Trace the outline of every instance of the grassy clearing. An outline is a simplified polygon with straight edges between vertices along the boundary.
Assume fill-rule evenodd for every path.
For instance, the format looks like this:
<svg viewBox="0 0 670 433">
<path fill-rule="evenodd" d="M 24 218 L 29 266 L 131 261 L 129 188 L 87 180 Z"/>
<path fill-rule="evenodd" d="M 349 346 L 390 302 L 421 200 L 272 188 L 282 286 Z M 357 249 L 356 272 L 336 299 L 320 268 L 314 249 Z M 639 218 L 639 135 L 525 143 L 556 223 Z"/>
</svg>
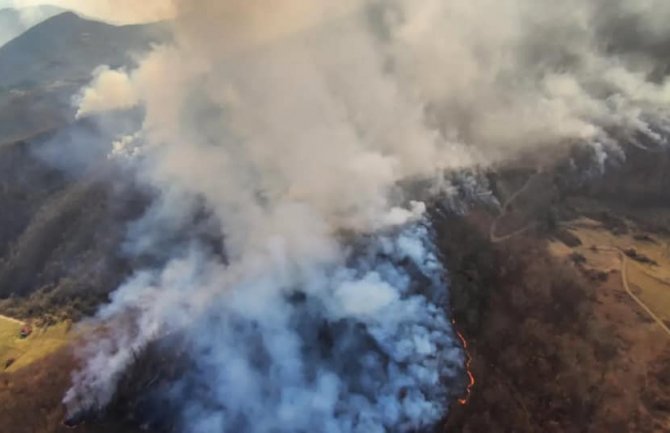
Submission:
<svg viewBox="0 0 670 433">
<path fill-rule="evenodd" d="M 15 322 L 0 317 L 0 370 L 4 369 L 7 360 L 17 358 L 20 354 L 15 341 L 19 338 L 19 336 L 21 325 Z"/>
<path fill-rule="evenodd" d="M 629 260 L 628 271 L 628 277 L 631 284 L 641 292 L 637 296 L 660 318 L 667 323 L 670 321 L 670 286 L 667 284 L 649 275 L 646 271 L 636 264 L 632 264 Z"/>
<path fill-rule="evenodd" d="M 60 349 L 67 343 L 70 324 L 65 322 L 46 328 L 34 328 L 32 333 L 28 338 L 20 339 L 20 333 L 22 325 L 13 321 L 0 317 L 0 371 L 4 371 L 9 373 L 14 372 L 35 362 Z M 10 359 L 14 361 L 9 367 L 4 369 Z"/>
<path fill-rule="evenodd" d="M 637 262 L 631 258 L 627 260 L 627 275 L 629 284 L 634 288 L 639 298 L 658 316 L 666 322 L 670 322 L 670 256 L 668 247 L 670 239 L 655 234 L 647 236 L 649 240 L 641 240 L 630 234 L 615 234 L 608 230 L 595 220 L 581 219 L 571 223 L 570 231 L 580 238 L 584 245 L 571 250 L 563 245 L 550 245 L 550 250 L 555 254 L 566 256 L 571 252 L 577 252 L 587 258 L 587 266 L 598 270 L 607 271 L 614 269 L 619 270 L 621 266 L 620 257 L 608 251 L 594 250 L 591 246 L 615 248 L 620 250 L 633 249 L 656 262 L 657 266 Z"/>
</svg>

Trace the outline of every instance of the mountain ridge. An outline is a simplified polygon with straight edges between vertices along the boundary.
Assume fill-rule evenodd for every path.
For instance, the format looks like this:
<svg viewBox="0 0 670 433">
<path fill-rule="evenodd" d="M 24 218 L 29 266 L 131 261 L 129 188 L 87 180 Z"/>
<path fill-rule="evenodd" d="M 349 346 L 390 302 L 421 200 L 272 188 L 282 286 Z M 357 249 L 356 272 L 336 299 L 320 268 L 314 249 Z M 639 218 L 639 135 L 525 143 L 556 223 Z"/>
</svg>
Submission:
<svg viewBox="0 0 670 433">
<path fill-rule="evenodd" d="M 102 64 L 113 68 L 132 67 L 141 53 L 148 51 L 153 44 L 166 40 L 170 36 L 164 23 L 118 26 L 84 18 L 72 12 L 63 12 L 33 27 L 0 48 L 0 144 L 29 137 L 40 131 L 49 130 L 73 122 L 72 97 L 91 80 L 93 71 Z"/>
<path fill-rule="evenodd" d="M 133 54 L 148 49 L 151 43 L 155 42 L 163 36 L 160 24 L 119 26 L 83 18 L 73 12 L 67 11 L 50 18 L 29 29 L 0 48 L 0 86 L 6 88 L 28 88 L 37 85 L 49 84 L 55 81 L 84 79 L 89 77 L 95 67 L 104 64 L 114 67 L 128 66 L 133 63 Z"/>
<path fill-rule="evenodd" d="M 34 26 L 54 16 L 66 11 L 66 9 L 57 6 L 49 5 L 36 6 L 20 8 L 11 8 L 9 7 L 0 9 L 0 47 L 17 37 Z"/>
</svg>

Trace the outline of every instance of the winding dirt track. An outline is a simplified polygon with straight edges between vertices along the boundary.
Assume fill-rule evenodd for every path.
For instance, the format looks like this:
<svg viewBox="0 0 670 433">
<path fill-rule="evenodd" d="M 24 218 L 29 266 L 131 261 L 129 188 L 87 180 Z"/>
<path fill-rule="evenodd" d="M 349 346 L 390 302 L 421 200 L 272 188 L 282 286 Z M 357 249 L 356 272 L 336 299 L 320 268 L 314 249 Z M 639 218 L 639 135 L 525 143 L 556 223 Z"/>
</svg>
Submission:
<svg viewBox="0 0 670 433">
<path fill-rule="evenodd" d="M 497 222 L 505 216 L 510 205 L 522 194 L 530 187 L 534 178 L 543 172 L 539 168 L 537 173 L 529 177 L 524 185 L 507 199 L 503 206 L 499 216 L 492 222 L 489 231 L 489 238 L 492 243 L 501 243 L 526 232 L 532 228 L 534 224 L 533 222 L 528 223 L 525 227 L 503 236 L 496 235 Z M 626 292 L 663 330 L 670 337 L 670 329 L 663 320 L 658 317 L 631 289 L 628 281 L 627 270 L 628 256 L 620 249 L 612 247 L 602 246 L 598 250 L 614 252 L 620 255 L 621 263 L 621 272 L 622 283 Z"/>
<path fill-rule="evenodd" d="M 599 250 L 604 251 L 614 252 L 619 254 L 621 261 L 621 276 L 623 285 L 627 293 L 664 331 L 670 337 L 670 328 L 666 325 L 664 321 L 657 316 L 638 296 L 633 293 L 628 282 L 627 269 L 628 258 L 624 252 L 618 248 L 608 247 L 598 247 Z"/>
<path fill-rule="evenodd" d="M 506 216 L 509 206 L 530 187 L 534 178 L 543 172 L 540 168 L 536 173 L 530 176 L 524 185 L 507 199 L 503 205 L 499 215 L 491 224 L 489 231 L 489 238 L 491 242 L 495 244 L 504 242 L 512 238 L 522 234 L 530 230 L 534 226 L 534 222 L 530 222 L 524 227 L 506 235 L 500 236 L 496 235 L 498 221 Z"/>
</svg>

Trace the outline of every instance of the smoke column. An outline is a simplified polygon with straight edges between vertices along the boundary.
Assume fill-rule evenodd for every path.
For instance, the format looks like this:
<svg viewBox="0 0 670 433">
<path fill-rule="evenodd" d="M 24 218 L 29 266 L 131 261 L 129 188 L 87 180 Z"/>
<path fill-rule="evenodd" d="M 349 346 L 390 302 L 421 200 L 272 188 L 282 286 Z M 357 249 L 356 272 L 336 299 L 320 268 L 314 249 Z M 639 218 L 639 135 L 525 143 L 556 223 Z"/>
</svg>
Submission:
<svg viewBox="0 0 670 433">
<path fill-rule="evenodd" d="M 460 390 L 464 358 L 447 316 L 447 288 L 423 205 L 400 185 L 417 180 L 432 182 L 433 191 L 449 194 L 443 173 L 500 163 L 530 151 L 555 156 L 578 142 L 595 148 L 601 163 L 625 141 L 646 147 L 665 145 L 670 88 L 664 74 L 667 69 L 653 54 L 669 37 L 657 15 L 670 12 L 665 2 L 510 0 L 348 0 L 337 2 L 305 0 L 175 0 L 174 43 L 156 47 L 134 72 L 99 68 L 91 85 L 77 97 L 79 117 L 141 105 L 146 113 L 141 131 L 118 139 L 111 156 L 156 193 L 153 205 L 129 229 L 125 250 L 131 256 L 150 258 L 153 265 L 139 271 L 114 294 L 95 320 L 112 324 L 110 334 L 91 342 L 81 353 L 85 361 L 64 401 L 72 413 L 109 404 L 122 373 L 149 343 L 179 335 L 186 342 L 192 363 L 187 374 L 172 385 L 170 396 L 179 408 L 182 432 L 358 432 L 413 431 L 434 425 Z M 640 30 L 628 39 L 610 31 L 611 24 L 624 16 L 634 21 Z"/>
</svg>

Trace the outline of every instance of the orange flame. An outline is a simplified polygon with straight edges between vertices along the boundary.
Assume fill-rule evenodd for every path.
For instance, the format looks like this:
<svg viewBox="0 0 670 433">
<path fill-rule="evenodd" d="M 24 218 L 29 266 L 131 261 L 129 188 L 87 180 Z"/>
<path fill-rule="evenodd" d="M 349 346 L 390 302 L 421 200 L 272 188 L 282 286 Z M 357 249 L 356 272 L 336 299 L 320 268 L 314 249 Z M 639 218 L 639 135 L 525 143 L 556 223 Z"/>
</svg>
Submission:
<svg viewBox="0 0 670 433">
<path fill-rule="evenodd" d="M 460 340 L 462 344 L 463 349 L 466 355 L 466 370 L 469 380 L 466 391 L 464 396 L 458 400 L 459 404 L 463 405 L 467 405 L 470 399 L 472 392 L 472 390 L 476 383 L 474 375 L 471 368 L 472 360 L 468 350 L 468 345 L 467 341 L 461 333 L 457 329 L 456 321 L 452 321 L 456 334 Z"/>
</svg>

